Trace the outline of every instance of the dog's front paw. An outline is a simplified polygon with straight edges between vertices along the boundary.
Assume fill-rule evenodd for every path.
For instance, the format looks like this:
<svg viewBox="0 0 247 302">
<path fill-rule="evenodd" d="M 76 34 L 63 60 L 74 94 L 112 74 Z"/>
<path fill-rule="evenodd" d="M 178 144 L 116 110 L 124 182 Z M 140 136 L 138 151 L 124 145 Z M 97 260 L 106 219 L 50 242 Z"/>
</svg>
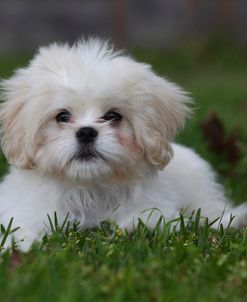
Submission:
<svg viewBox="0 0 247 302">
<path fill-rule="evenodd" d="M 8 235 L 8 236 L 2 247 L 2 251 L 6 251 L 6 250 L 14 248 L 19 250 L 23 252 L 28 252 L 34 242 L 40 239 L 35 233 L 29 232 L 22 230 L 18 229 L 20 230 L 18 230 L 12 234 Z"/>
<path fill-rule="evenodd" d="M 247 226 L 247 203 L 244 203 L 232 209 L 232 211 L 230 211 L 227 213 L 225 213 L 221 221 L 221 222 L 226 228 L 229 224 L 231 219 L 232 219 L 230 226 L 236 228 L 242 228 L 246 226 Z"/>
</svg>

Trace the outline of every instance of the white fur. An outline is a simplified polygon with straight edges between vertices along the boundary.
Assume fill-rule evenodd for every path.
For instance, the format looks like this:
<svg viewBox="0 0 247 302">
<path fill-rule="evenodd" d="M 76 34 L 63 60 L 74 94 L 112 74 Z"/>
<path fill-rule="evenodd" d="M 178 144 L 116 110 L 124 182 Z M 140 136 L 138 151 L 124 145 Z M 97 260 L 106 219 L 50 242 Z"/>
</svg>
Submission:
<svg viewBox="0 0 247 302">
<path fill-rule="evenodd" d="M 182 127 L 185 119 L 190 113 L 188 106 L 190 100 L 184 91 L 176 85 L 154 74 L 148 65 L 136 62 L 127 56 L 113 50 L 107 43 L 94 39 L 86 41 L 82 41 L 73 46 L 54 44 L 46 48 L 42 48 L 27 68 L 17 70 L 14 76 L 2 82 L 2 94 L 4 101 L 0 113 L 2 125 L 2 149 L 11 164 L 10 172 L 0 186 L 0 222 L 6 226 L 12 216 L 15 225 L 21 228 L 14 234 L 15 240 L 25 239 L 19 243 L 22 250 L 28 250 L 33 241 L 39 239 L 48 229 L 47 213 L 52 216 L 55 210 L 61 223 L 69 212 L 70 221 L 80 221 L 81 228 L 97 225 L 103 220 L 109 218 L 113 219 L 123 228 L 132 229 L 140 216 L 152 228 L 161 214 L 156 211 L 147 219 L 150 213 L 144 210 L 157 207 L 167 220 L 177 218 L 182 208 L 188 213 L 201 207 L 203 216 L 207 216 L 211 221 L 224 214 L 222 224 L 227 225 L 231 213 L 236 216 L 232 226 L 239 227 L 246 224 L 247 210 L 246 205 L 236 208 L 231 207 L 220 185 L 216 183 L 214 174 L 209 165 L 191 150 L 171 143 L 178 128 Z M 94 127 L 99 132 L 94 147 L 104 158 L 96 158 L 90 161 L 78 160 L 74 157 L 79 147 L 74 134 L 80 127 Z M 118 111 L 124 118 L 116 125 L 102 119 L 105 113 L 110 110 Z M 68 123 L 58 123 L 54 117 L 63 109 L 69 110 L 73 116 Z"/>
</svg>

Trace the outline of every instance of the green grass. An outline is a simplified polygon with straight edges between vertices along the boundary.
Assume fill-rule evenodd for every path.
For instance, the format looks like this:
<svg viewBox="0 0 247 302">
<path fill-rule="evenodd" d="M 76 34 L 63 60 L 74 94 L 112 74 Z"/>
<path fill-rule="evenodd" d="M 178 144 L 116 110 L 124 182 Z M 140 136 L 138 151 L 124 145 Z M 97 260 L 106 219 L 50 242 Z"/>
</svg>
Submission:
<svg viewBox="0 0 247 302">
<path fill-rule="evenodd" d="M 216 231 L 210 229 L 208 221 L 202 218 L 202 226 L 198 227 L 199 215 L 197 211 L 195 220 L 185 224 L 182 215 L 177 222 L 180 226 L 180 232 L 173 229 L 170 224 L 165 223 L 162 230 L 158 227 L 153 231 L 146 229 L 142 222 L 132 234 L 122 231 L 113 223 L 104 222 L 100 228 L 79 233 L 75 227 L 69 230 L 54 225 L 53 235 L 45 237 L 42 245 L 36 244 L 28 254 L 11 254 L 7 251 L 2 253 L 0 261 L 0 287 L 1 301 L 116 301 L 247 301 L 247 228 L 237 232 L 229 228 Z M 211 162 L 216 170 L 220 171 L 226 160 L 210 152 L 202 135 L 199 125 L 206 118 L 209 111 L 215 111 L 222 119 L 228 132 L 237 127 L 241 138 L 242 159 L 236 170 L 236 175 L 232 178 L 221 175 L 220 180 L 225 185 L 229 196 L 238 203 L 247 199 L 247 151 L 245 146 L 247 139 L 247 81 L 247 57 L 244 51 L 209 45 L 203 48 L 197 47 L 192 48 L 186 47 L 173 52 L 161 53 L 146 51 L 134 51 L 135 56 L 141 60 L 151 63 L 156 71 L 176 82 L 192 93 L 195 103 L 195 115 L 187 124 L 184 131 L 177 136 L 177 141 L 193 148 L 200 154 Z M 0 62 L 0 77 L 10 75 L 12 69 L 25 63 L 27 58 L 2 58 Z M 2 176 L 6 171 L 6 163 L 1 155 L 0 168 Z"/>
<path fill-rule="evenodd" d="M 1 297 L 6 301 L 134 301 L 246 301 L 247 297 L 247 263 L 246 258 L 247 230 L 236 232 L 229 229 L 216 231 L 210 230 L 206 219 L 202 227 L 198 227 L 198 219 L 185 225 L 182 219 L 178 221 L 181 230 L 177 233 L 169 224 L 165 224 L 161 230 L 158 226 L 154 231 L 149 231 L 141 221 L 133 233 L 122 232 L 114 223 L 103 223 L 100 228 L 79 233 L 75 230 L 64 232 L 57 230 L 52 235 L 44 238 L 42 247 L 37 245 L 27 254 L 18 255 L 18 261 L 8 253 L 2 255 L 0 278 Z"/>
</svg>

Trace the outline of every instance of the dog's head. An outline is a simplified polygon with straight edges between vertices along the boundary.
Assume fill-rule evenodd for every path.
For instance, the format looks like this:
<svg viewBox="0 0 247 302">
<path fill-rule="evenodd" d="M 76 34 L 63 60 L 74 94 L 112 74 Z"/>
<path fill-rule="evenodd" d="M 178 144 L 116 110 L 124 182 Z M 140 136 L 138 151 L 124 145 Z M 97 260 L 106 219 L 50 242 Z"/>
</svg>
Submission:
<svg viewBox="0 0 247 302">
<path fill-rule="evenodd" d="M 28 67 L 19 70 L 9 79 L 1 82 L 3 102 L 0 114 L 2 129 L 2 149 L 10 163 L 16 166 L 27 169 L 36 169 L 42 172 L 80 182 L 87 181 L 120 180 L 143 176 L 144 172 L 153 171 L 163 168 L 172 157 L 173 152 L 170 143 L 176 132 L 183 124 L 186 117 L 190 111 L 187 106 L 189 99 L 184 91 L 176 85 L 154 74 L 149 66 L 135 61 L 129 57 L 114 51 L 107 43 L 93 39 L 80 42 L 73 46 L 54 44 L 46 48 L 41 48 Z"/>
</svg>

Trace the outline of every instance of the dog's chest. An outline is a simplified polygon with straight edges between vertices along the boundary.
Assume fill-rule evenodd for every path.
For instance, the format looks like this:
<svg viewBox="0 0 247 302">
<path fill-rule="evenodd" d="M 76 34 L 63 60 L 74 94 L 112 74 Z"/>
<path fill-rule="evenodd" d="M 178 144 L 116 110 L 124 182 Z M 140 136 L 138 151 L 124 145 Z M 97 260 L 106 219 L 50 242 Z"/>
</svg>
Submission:
<svg viewBox="0 0 247 302">
<path fill-rule="evenodd" d="M 75 221 L 80 221 L 82 227 L 90 227 L 98 224 L 102 221 L 108 219 L 124 204 L 128 203 L 132 198 L 132 192 L 128 189 L 124 188 L 118 189 L 104 189 L 95 188 L 91 189 L 81 189 L 70 191 L 66 193 L 66 200 L 64 206 L 66 213 L 70 212 L 70 218 Z"/>
</svg>

